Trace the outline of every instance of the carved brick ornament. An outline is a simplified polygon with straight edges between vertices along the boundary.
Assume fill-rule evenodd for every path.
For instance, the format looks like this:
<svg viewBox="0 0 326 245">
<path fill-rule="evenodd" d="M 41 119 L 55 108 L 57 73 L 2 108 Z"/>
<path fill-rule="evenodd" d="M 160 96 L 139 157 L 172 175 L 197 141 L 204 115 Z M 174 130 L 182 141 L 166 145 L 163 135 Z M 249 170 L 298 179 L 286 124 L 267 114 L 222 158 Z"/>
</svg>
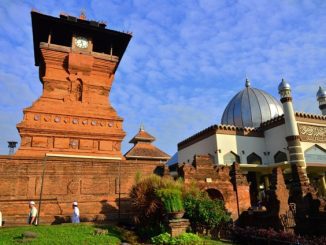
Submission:
<svg viewBox="0 0 326 245">
<path fill-rule="evenodd" d="M 302 141 L 317 142 L 325 143 L 326 141 L 326 129 L 325 127 L 310 125 L 302 124 L 298 124 L 298 126 L 300 137 Z"/>
</svg>

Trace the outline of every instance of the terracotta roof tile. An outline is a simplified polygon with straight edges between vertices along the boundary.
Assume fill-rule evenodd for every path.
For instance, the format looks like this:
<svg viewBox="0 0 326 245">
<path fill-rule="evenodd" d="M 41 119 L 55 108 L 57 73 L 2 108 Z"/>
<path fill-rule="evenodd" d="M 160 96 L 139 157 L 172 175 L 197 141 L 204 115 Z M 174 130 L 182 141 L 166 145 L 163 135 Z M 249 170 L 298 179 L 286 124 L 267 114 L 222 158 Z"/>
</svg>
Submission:
<svg viewBox="0 0 326 245">
<path fill-rule="evenodd" d="M 137 143 L 138 141 L 147 142 L 151 142 L 155 141 L 155 137 L 151 135 L 144 130 L 141 129 L 129 142 L 130 143 Z"/>
<path fill-rule="evenodd" d="M 137 142 L 125 155 L 125 157 L 128 159 L 132 158 L 135 159 L 135 158 L 140 159 L 148 159 L 152 158 L 156 160 L 160 159 L 162 160 L 166 160 L 170 158 L 170 156 L 153 145 L 149 143 L 143 142 Z"/>
</svg>

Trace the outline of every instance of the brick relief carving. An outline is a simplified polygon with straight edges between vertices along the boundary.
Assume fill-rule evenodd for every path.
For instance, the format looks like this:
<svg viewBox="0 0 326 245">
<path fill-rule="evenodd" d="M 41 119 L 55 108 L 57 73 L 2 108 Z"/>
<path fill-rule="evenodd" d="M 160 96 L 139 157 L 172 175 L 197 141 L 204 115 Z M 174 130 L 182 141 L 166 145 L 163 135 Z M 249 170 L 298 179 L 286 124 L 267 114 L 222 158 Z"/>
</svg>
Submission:
<svg viewBox="0 0 326 245">
<path fill-rule="evenodd" d="M 0 180 L 1 192 L 1 196 L 16 196 L 14 197 L 21 196 L 25 196 L 27 195 L 28 187 L 28 182 L 29 178 L 27 177 L 19 176 L 21 177 L 2 177 Z"/>
<path fill-rule="evenodd" d="M 70 194 L 77 194 L 80 186 L 80 181 L 78 180 L 72 180 L 68 182 L 67 189 L 67 193 Z"/>
<path fill-rule="evenodd" d="M 43 186 L 43 195 L 66 195 L 67 193 L 67 188 L 63 188 L 61 187 L 68 186 L 68 179 L 61 176 L 56 177 L 51 175 L 52 176 L 46 176 L 44 177 Z M 37 177 L 35 183 L 36 195 L 39 196 L 41 188 L 41 181 L 42 183 L 41 177 Z"/>
<path fill-rule="evenodd" d="M 83 126 L 88 127 L 92 126 L 92 128 L 95 127 L 99 127 L 97 128 L 104 127 L 112 128 L 113 127 L 119 129 L 121 128 L 121 123 L 117 122 L 115 123 L 111 121 L 107 120 L 79 117 L 69 117 L 56 115 L 44 114 L 35 114 L 28 116 L 27 120 L 31 120 L 32 117 L 36 124 L 37 123 L 42 123 L 43 118 L 43 122 L 55 124 L 62 124 L 60 125 L 69 124 L 74 124 L 74 125 L 78 124 Z"/>
<path fill-rule="evenodd" d="M 83 178 L 81 181 L 81 194 L 89 194 L 93 195 L 95 194 L 99 195 L 99 194 L 103 195 L 109 192 L 109 178 Z"/>
<path fill-rule="evenodd" d="M 315 142 L 326 143 L 326 128 L 324 127 L 311 125 L 303 124 L 298 124 L 298 127 L 301 140 L 304 141 Z"/>
</svg>

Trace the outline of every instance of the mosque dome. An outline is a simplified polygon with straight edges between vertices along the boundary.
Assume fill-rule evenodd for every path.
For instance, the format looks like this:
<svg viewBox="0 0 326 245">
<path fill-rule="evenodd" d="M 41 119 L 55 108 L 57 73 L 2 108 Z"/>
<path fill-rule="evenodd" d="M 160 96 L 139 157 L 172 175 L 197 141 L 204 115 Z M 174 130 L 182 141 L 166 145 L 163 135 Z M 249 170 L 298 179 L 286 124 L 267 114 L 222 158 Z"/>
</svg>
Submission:
<svg viewBox="0 0 326 245">
<path fill-rule="evenodd" d="M 222 124 L 233 125 L 240 127 L 259 127 L 261 123 L 281 115 L 283 114 L 283 110 L 282 106 L 279 101 L 269 94 L 259 89 L 252 88 L 248 79 L 247 80 L 244 89 L 236 94 L 231 100 L 224 111 L 221 122 Z"/>
</svg>

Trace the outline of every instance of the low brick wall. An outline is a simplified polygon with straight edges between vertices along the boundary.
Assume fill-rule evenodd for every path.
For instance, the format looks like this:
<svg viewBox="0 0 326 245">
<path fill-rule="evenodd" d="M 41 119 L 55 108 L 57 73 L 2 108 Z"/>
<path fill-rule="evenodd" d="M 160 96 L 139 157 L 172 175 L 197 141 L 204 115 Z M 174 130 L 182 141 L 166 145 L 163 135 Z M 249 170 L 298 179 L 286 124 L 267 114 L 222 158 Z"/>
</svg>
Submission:
<svg viewBox="0 0 326 245">
<path fill-rule="evenodd" d="M 72 210 L 72 201 L 78 201 L 82 220 L 88 221 L 97 220 L 117 220 L 120 212 L 120 218 L 125 219 L 130 219 L 132 215 L 132 210 L 128 196 L 130 188 L 134 184 L 136 173 L 145 176 L 157 171 L 157 169 L 162 167 L 162 163 L 157 161 L 103 160 L 56 158 L 49 158 L 46 162 L 40 218 L 42 223 L 56 223 L 69 220 Z M 0 207 L 5 225 L 22 224 L 26 224 L 27 216 L 29 211 L 28 204 L 29 200 L 34 200 L 38 209 L 39 202 L 43 169 L 43 158 L 30 157 L 0 156 Z M 119 193 L 119 174 L 121 179 Z M 119 202 L 121 207 L 119 213 Z"/>
</svg>

